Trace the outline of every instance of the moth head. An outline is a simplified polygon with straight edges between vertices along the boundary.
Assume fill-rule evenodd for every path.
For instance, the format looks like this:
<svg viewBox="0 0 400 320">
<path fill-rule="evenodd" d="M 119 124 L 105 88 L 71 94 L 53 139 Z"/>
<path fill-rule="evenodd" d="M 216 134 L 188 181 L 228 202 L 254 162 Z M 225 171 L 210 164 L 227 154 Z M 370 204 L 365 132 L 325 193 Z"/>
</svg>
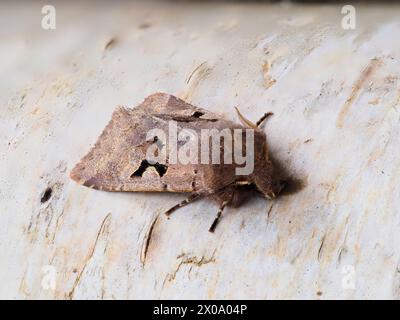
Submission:
<svg viewBox="0 0 400 320">
<path fill-rule="evenodd" d="M 264 197 L 268 199 L 273 199 L 279 194 L 283 187 L 284 186 L 277 183 L 276 184 L 274 170 L 272 162 L 268 158 L 267 153 L 263 150 L 265 152 L 260 152 L 260 157 L 256 159 L 255 169 L 253 174 L 251 176 L 252 183 L 255 185 L 257 191 Z"/>
<path fill-rule="evenodd" d="M 264 197 L 268 199 L 272 199 L 276 197 L 276 193 L 274 191 L 272 187 L 272 185 L 269 179 L 262 179 L 261 177 L 257 177 L 259 178 L 256 178 L 254 183 L 257 191 Z"/>
<path fill-rule="evenodd" d="M 273 182 L 272 177 L 267 177 L 261 178 L 256 179 L 255 184 L 257 191 L 263 195 L 266 198 L 270 200 L 273 199 L 279 195 L 284 188 L 286 184 L 285 181 L 274 181 Z"/>
</svg>

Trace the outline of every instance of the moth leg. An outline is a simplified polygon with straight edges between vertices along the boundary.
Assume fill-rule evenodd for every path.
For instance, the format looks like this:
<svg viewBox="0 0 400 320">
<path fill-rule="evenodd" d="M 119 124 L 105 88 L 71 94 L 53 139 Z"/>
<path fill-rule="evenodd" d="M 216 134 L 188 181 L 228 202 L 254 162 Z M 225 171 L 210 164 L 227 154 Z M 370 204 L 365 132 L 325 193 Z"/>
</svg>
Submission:
<svg viewBox="0 0 400 320">
<path fill-rule="evenodd" d="M 236 181 L 230 185 L 235 186 L 245 186 L 250 185 L 253 183 L 250 181 Z"/>
<path fill-rule="evenodd" d="M 209 229 L 209 232 L 213 233 L 214 232 L 216 227 L 220 220 L 222 215 L 222 213 L 225 207 L 229 202 L 229 201 L 225 200 L 227 201 L 223 201 L 217 213 L 217 215 L 215 219 Z"/>
<path fill-rule="evenodd" d="M 256 122 L 256 126 L 259 127 L 260 127 L 261 124 L 269 117 L 273 115 L 273 113 L 272 112 L 268 112 L 266 113 Z"/>
<path fill-rule="evenodd" d="M 194 194 L 196 193 L 192 194 L 186 199 L 172 207 L 164 213 L 168 217 L 176 210 L 187 205 L 188 204 L 196 200 L 200 197 L 200 194 Z"/>
</svg>

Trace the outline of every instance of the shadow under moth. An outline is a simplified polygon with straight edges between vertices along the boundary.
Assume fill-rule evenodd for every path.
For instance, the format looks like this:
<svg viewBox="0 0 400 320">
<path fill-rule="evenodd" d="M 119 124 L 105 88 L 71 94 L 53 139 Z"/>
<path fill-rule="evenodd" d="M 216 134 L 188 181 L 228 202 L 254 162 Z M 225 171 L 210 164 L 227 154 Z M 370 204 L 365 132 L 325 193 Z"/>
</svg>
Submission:
<svg viewBox="0 0 400 320">
<path fill-rule="evenodd" d="M 256 192 L 269 199 L 274 198 L 281 190 L 283 185 L 272 180 L 273 167 L 268 155 L 265 133 L 258 127 L 272 113 L 267 113 L 255 124 L 248 120 L 236 109 L 243 126 L 223 119 L 219 116 L 204 109 L 193 106 L 171 95 L 163 93 L 155 93 L 144 100 L 140 105 L 131 109 L 120 107 L 113 112 L 111 121 L 107 125 L 94 146 L 73 169 L 70 174 L 71 178 L 84 186 L 107 191 L 176 192 L 189 194 L 188 198 L 165 212 L 168 216 L 175 210 L 203 197 L 215 199 L 219 204 L 219 209 L 209 231 L 214 232 L 226 205 L 237 207 L 247 198 L 249 192 Z"/>
</svg>

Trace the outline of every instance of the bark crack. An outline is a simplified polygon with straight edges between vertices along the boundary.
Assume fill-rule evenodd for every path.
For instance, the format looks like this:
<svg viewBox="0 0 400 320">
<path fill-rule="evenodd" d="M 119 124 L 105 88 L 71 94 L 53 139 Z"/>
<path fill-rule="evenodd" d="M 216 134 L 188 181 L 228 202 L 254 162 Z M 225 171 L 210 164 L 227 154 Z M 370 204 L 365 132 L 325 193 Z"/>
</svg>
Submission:
<svg viewBox="0 0 400 320">
<path fill-rule="evenodd" d="M 76 288 L 80 282 L 82 276 L 89 262 L 93 256 L 95 252 L 96 247 L 100 237 L 104 234 L 108 232 L 108 228 L 111 221 L 111 213 L 110 214 L 109 212 L 103 220 L 97 233 L 96 238 L 92 247 L 87 257 L 81 270 L 76 278 L 72 288 L 69 292 L 68 294 L 68 298 L 72 300 Z"/>
<path fill-rule="evenodd" d="M 147 233 L 144 239 L 141 254 L 141 259 L 142 267 L 144 267 L 146 262 L 146 259 L 152 236 L 155 225 L 158 220 L 159 216 L 159 213 L 155 218 L 151 224 Z"/>
</svg>

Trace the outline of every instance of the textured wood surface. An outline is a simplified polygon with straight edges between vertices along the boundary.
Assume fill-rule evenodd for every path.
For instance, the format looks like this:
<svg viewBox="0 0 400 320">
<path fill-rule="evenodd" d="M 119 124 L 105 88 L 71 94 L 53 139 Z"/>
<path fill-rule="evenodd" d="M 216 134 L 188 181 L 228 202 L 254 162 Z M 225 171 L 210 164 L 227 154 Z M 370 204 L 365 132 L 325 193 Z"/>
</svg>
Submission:
<svg viewBox="0 0 400 320">
<path fill-rule="evenodd" d="M 340 6 L 244 4 L 137 3 L 89 4 L 56 3 L 57 29 L 47 31 L 40 28 L 42 3 L 0 3 L 1 36 L 0 51 L 1 152 L 0 157 L 0 298 L 107 298 L 345 298 L 400 298 L 400 191 L 399 122 L 400 76 L 399 7 L 394 5 L 368 7 L 357 6 L 357 26 L 355 30 L 342 30 Z M 215 234 L 206 232 L 218 209 L 214 203 L 203 200 L 178 211 L 168 220 L 161 213 L 185 197 L 174 194 L 108 193 L 82 187 L 68 178 L 69 171 L 95 142 L 117 105 L 134 106 L 156 91 L 169 92 L 236 122 L 233 106 L 238 106 L 248 118 L 255 120 L 268 111 L 275 112 L 265 127 L 272 156 L 286 174 L 297 182 L 291 193 L 271 202 L 255 197 L 238 209 L 228 209 Z"/>
</svg>

